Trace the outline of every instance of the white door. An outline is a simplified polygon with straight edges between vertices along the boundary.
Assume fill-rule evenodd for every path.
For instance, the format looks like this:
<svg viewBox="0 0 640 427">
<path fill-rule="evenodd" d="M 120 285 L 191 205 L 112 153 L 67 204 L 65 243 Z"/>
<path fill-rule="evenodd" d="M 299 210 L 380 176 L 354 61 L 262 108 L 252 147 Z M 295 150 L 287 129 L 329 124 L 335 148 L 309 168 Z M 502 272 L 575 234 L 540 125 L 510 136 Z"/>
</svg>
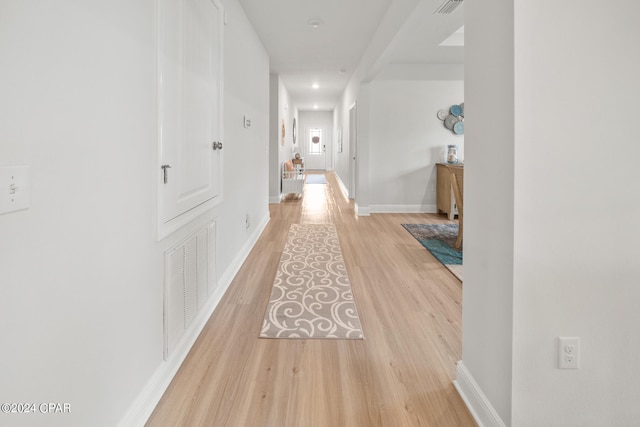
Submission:
<svg viewBox="0 0 640 427">
<path fill-rule="evenodd" d="M 305 169 L 312 170 L 326 170 L 327 158 L 327 146 L 330 142 L 330 136 L 325 127 L 315 127 L 313 126 L 306 129 L 305 136 Z"/>
<path fill-rule="evenodd" d="M 161 235 L 163 225 L 179 223 L 173 229 L 185 222 L 200 211 L 220 201 L 222 158 L 220 141 L 222 136 L 222 48 L 223 12 L 216 0 L 160 0 L 159 43 L 159 128 L 160 149 L 159 163 L 159 227 Z M 191 212 L 181 222 L 178 218 Z"/>
</svg>

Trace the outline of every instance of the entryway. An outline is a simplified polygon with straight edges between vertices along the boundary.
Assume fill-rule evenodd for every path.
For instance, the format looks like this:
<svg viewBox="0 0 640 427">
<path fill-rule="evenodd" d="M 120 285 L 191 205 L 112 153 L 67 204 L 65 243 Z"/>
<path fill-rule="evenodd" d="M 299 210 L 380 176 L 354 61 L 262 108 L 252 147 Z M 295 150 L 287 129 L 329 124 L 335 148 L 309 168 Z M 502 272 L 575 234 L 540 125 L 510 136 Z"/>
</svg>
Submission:
<svg viewBox="0 0 640 427">
<path fill-rule="evenodd" d="M 305 150 L 305 168 L 308 170 L 327 170 L 327 148 L 330 138 L 330 132 L 326 127 L 316 126 L 312 126 L 305 129 L 304 152 Z"/>
</svg>

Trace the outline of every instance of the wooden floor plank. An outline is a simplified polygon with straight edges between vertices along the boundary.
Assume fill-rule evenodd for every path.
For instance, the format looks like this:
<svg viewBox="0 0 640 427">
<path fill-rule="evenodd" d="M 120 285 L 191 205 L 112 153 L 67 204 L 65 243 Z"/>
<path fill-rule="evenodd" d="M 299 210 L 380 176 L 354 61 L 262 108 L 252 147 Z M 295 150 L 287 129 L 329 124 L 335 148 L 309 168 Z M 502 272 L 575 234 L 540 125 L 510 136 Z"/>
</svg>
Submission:
<svg viewBox="0 0 640 427">
<path fill-rule="evenodd" d="M 147 423 L 148 427 L 162 426 L 331 427 L 413 426 L 462 427 L 477 425 L 452 385 L 455 374 L 455 362 L 461 358 L 461 283 L 402 227 L 401 223 L 448 223 L 444 215 L 426 214 L 374 214 L 369 217 L 358 217 L 354 211 L 353 202 L 343 197 L 334 174 L 326 173 L 328 184 L 306 184 L 303 197 L 291 198 L 270 207 L 271 220 L 227 291 Z M 334 223 L 336 227 L 364 333 L 365 340 L 316 340 L 262 339 L 258 337 L 280 256 L 289 228 L 292 223 Z"/>
</svg>

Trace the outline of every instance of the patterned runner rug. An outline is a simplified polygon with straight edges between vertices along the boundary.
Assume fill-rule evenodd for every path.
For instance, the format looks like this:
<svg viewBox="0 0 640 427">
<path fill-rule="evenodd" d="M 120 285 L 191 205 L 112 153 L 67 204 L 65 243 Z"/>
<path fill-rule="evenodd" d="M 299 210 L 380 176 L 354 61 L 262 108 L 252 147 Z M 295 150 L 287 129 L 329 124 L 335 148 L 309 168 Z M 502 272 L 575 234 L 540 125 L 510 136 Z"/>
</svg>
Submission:
<svg viewBox="0 0 640 427">
<path fill-rule="evenodd" d="M 281 258 L 260 334 L 260 338 L 316 338 L 339 339 L 364 339 L 345 266 L 335 226 L 330 224 L 293 224 L 290 228 L 285 246 Z"/>
</svg>

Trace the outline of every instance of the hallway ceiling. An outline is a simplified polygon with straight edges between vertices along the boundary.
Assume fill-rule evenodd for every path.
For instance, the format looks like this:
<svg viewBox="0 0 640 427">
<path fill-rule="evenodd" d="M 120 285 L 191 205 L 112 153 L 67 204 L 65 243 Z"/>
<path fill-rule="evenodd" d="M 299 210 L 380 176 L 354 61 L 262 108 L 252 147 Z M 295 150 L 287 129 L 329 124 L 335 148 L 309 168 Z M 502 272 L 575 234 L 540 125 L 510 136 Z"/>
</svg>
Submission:
<svg viewBox="0 0 640 427">
<path fill-rule="evenodd" d="M 438 45 L 462 26 L 464 19 L 463 5 L 449 15 L 435 15 L 434 11 L 442 4 L 441 0 L 239 0 L 244 10 L 269 54 L 271 73 L 278 74 L 293 100 L 301 110 L 333 110 L 354 71 L 365 55 L 376 56 L 362 73 L 369 76 L 387 64 L 462 64 L 464 47 L 443 47 Z M 313 83 L 318 83 L 318 89 L 311 88 Z"/>
</svg>

